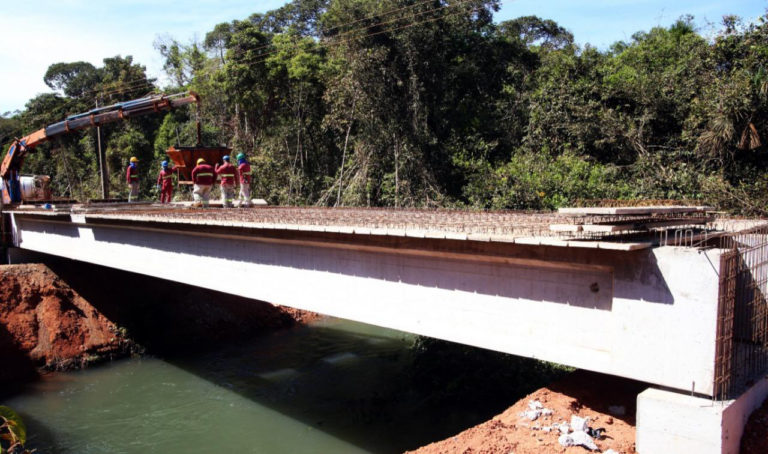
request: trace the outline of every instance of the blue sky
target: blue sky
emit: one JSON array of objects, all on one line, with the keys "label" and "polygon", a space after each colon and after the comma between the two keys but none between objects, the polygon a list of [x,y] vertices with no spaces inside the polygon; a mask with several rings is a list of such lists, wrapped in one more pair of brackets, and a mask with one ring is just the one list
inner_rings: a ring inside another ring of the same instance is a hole
[{"label": "blue sky", "polygon": [[[26,101],[37,94],[51,91],[41,80],[48,66],[56,62],[88,61],[100,67],[102,58],[117,55],[132,55],[135,61],[145,65],[150,76],[161,77],[162,60],[152,45],[158,36],[169,35],[181,41],[200,39],[217,23],[245,18],[255,12],[264,12],[284,5],[284,0],[245,1],[241,0],[102,0],[97,2],[92,0],[6,0],[0,12],[0,94],[0,113],[23,108]],[[617,40],[628,40],[637,30],[647,30],[656,25],[667,26],[683,14],[694,15],[703,35],[712,36],[723,14],[736,14],[752,22],[767,11],[768,0],[731,0],[727,2],[708,0],[581,0],[504,0],[502,9],[495,17],[498,22],[527,14],[555,20],[573,32],[577,41],[582,44],[589,43],[603,49]]]}]

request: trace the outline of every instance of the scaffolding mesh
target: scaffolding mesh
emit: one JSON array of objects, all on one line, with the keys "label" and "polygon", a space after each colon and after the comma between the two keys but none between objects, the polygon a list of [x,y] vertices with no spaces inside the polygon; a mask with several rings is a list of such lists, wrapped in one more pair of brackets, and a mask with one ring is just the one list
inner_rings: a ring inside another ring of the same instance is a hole
[{"label": "scaffolding mesh", "polygon": [[759,226],[723,236],[721,240],[721,247],[726,250],[721,257],[720,272],[715,368],[714,398],[720,400],[730,399],[738,395],[745,389],[768,372],[768,302],[766,298],[766,288],[768,284],[768,226]]}]

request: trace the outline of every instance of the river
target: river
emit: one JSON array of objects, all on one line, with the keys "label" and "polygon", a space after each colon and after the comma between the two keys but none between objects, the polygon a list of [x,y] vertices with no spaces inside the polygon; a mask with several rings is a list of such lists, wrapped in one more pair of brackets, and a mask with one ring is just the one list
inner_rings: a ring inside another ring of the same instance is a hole
[{"label": "river", "polygon": [[[275,332],[244,342],[201,353],[179,353],[160,358],[151,356],[117,361],[77,372],[52,374],[2,403],[16,409],[27,423],[30,439],[27,445],[42,454],[173,453],[393,453],[415,448],[451,435],[494,415],[499,405],[480,413],[463,408],[461,391],[456,393],[454,401],[435,405],[430,392],[412,387],[411,376],[413,335],[337,319],[324,319],[306,326]],[[502,408],[513,402],[501,402]]]}]

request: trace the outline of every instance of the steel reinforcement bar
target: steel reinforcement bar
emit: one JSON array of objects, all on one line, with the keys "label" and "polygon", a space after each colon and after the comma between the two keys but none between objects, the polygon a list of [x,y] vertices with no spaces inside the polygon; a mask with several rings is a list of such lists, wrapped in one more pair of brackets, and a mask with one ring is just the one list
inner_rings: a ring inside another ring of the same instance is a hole
[{"label": "steel reinforcement bar", "polygon": [[766,296],[768,285],[768,226],[763,225],[730,234],[721,238],[720,247],[727,250],[721,257],[720,267],[715,369],[714,398],[718,400],[730,399],[737,396],[749,386],[768,372],[768,300]]}]

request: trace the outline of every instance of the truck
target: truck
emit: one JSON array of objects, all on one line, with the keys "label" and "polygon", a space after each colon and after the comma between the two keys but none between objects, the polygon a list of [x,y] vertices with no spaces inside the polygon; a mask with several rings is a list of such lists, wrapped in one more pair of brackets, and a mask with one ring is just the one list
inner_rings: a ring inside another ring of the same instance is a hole
[{"label": "truck", "polygon": [[69,116],[62,121],[48,125],[26,136],[13,140],[0,166],[0,188],[2,192],[2,205],[20,204],[25,201],[51,200],[50,177],[38,175],[22,175],[21,171],[26,154],[32,151],[39,145],[57,137],[79,130],[119,121],[146,114],[164,112],[191,103],[199,103],[199,95],[191,91],[174,94],[157,94],[94,109],[84,113]]}]

